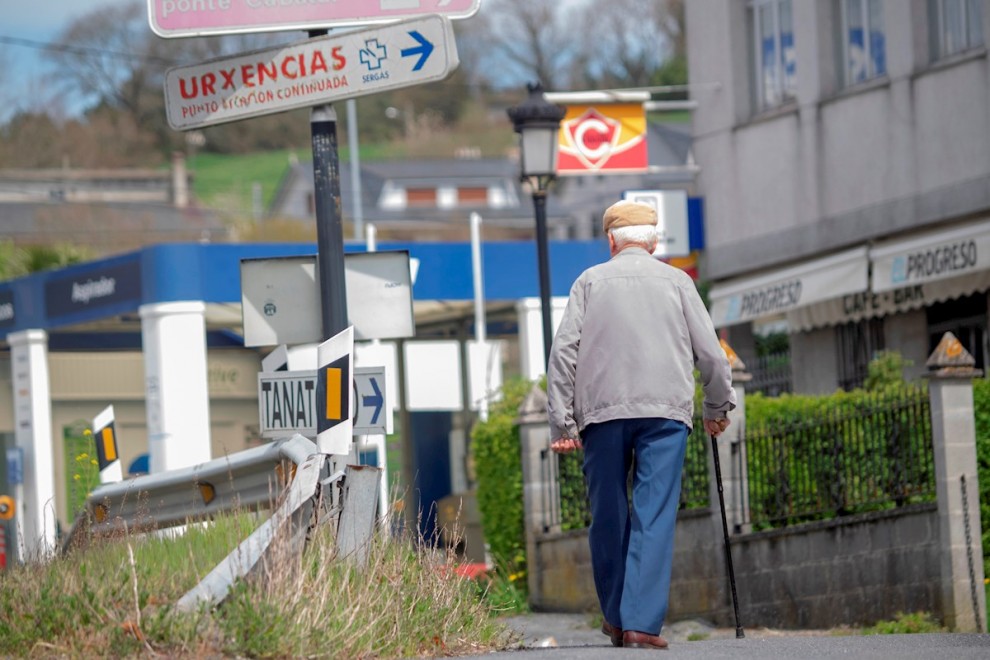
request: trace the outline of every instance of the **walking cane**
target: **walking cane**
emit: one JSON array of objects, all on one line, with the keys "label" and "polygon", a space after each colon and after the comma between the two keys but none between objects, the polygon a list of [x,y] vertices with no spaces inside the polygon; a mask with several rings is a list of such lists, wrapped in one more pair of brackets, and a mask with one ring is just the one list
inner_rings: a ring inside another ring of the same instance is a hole
[{"label": "walking cane", "polygon": [[719,453],[715,434],[711,434],[712,451],[722,522],[725,555],[732,598],[736,625],[736,638],[745,638],[744,632],[739,619],[738,601],[731,554],[722,480],[720,466]]}]

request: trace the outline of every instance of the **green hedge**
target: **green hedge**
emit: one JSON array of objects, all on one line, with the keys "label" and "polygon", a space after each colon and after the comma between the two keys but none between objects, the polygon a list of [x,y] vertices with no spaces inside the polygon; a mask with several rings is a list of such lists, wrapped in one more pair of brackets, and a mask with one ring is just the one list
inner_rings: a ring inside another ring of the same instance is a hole
[{"label": "green hedge", "polygon": [[935,500],[936,491],[927,390],[923,387],[900,384],[875,391],[857,390],[820,397],[785,395],[771,399],[755,393],[747,396],[747,418],[746,441],[750,520],[757,530]]},{"label": "green hedge", "polygon": [[990,577],[990,380],[985,378],[974,380],[974,401],[978,471],[980,490],[980,505],[982,529],[982,543],[984,558],[984,573],[986,577]]},{"label": "green hedge", "polygon": [[475,424],[471,432],[473,460],[477,483],[477,499],[484,536],[497,569],[520,588],[525,590],[526,561],[521,456],[521,447],[516,422],[520,405],[534,384],[522,379],[505,381],[501,390],[501,398],[491,405],[487,421]]}]

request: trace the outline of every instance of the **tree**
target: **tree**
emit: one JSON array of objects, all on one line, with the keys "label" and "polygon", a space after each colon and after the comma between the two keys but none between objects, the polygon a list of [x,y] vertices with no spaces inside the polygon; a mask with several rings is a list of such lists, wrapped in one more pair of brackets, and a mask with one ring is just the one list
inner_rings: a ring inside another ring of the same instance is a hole
[{"label": "tree", "polygon": [[685,36],[683,0],[612,0],[607,3],[596,3],[583,6],[580,11],[581,34],[593,36],[594,47],[583,51],[579,59],[585,82],[591,88],[619,88],[646,87],[658,84],[658,74],[668,62],[685,58]]},{"label": "tree", "polygon": [[68,244],[18,246],[12,240],[0,240],[0,282],[21,277],[33,272],[63,267],[91,259],[93,255],[90,250],[76,245]]},{"label": "tree", "polygon": [[[82,16],[70,24],[58,38],[47,56],[57,69],[56,78],[65,96],[80,100],[89,118],[98,118],[98,124],[119,128],[118,138],[134,135],[137,140],[131,147],[119,151],[132,157],[159,162],[168,158],[171,151],[185,147],[182,134],[171,130],[165,121],[163,83],[166,70],[174,66],[199,62],[218,57],[257,49],[290,40],[283,34],[253,34],[183,39],[164,39],[154,35],[148,27],[146,3],[138,0],[127,4],[102,7]],[[241,129],[249,132],[255,126],[270,127],[272,123],[251,122],[255,125]]]},{"label": "tree", "polygon": [[154,79],[159,79],[166,67],[177,63],[175,59],[163,56],[149,34],[145,6],[138,1],[123,5],[110,5],[84,15],[74,21],[64,30],[48,53],[48,58],[57,69],[56,77],[65,93],[75,95],[87,106],[105,105],[126,111],[139,118],[145,110],[146,98],[144,92]]},{"label": "tree", "polygon": [[476,63],[473,83],[500,87],[520,87],[526,82],[539,80],[547,90],[564,89],[571,83],[573,67],[580,51],[588,45],[576,29],[574,4],[557,0],[488,0],[484,8],[464,29],[469,38],[460,42],[466,45],[466,62]]},{"label": "tree", "polygon": [[10,167],[16,164],[20,168],[54,167],[58,165],[62,155],[62,139],[58,127],[49,115],[43,114],[22,112],[13,116],[0,131],[0,166]]}]

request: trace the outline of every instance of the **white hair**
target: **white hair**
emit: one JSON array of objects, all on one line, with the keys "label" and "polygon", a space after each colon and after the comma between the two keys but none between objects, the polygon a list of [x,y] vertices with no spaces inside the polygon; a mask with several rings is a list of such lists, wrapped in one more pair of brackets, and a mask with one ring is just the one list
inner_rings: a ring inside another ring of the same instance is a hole
[{"label": "white hair", "polygon": [[631,244],[639,245],[645,248],[650,252],[654,251],[657,245],[658,237],[657,229],[655,225],[633,225],[615,228],[609,230],[610,234],[615,242],[616,246],[620,250]]}]

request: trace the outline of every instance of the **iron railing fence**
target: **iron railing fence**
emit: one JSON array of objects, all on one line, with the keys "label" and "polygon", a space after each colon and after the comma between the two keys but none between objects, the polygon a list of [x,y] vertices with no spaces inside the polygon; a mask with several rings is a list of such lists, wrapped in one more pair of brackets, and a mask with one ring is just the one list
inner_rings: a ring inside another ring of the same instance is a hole
[{"label": "iron railing fence", "polygon": [[746,436],[749,520],[755,530],[897,507],[912,503],[935,501],[935,481],[929,399],[926,386],[920,385],[882,392],[851,395],[847,400],[802,421],[775,428],[749,429]]},{"label": "iron railing fence", "polygon": [[[583,452],[559,455],[545,449],[541,454],[544,485],[557,483],[559,499],[547,487],[542,492],[543,510],[547,512],[547,523],[544,528],[545,532],[558,526],[563,531],[585,529],[590,525],[591,517],[585,479],[582,468]],[[680,498],[680,509],[708,508],[709,502],[708,437],[705,432],[700,419],[696,418],[693,429],[688,439],[682,475],[682,484]]]},{"label": "iron railing fence", "polygon": [[760,392],[772,398],[792,391],[792,383],[791,362],[789,350],[756,357],[754,364],[747,364],[747,368],[752,377],[746,387],[747,392]]}]

